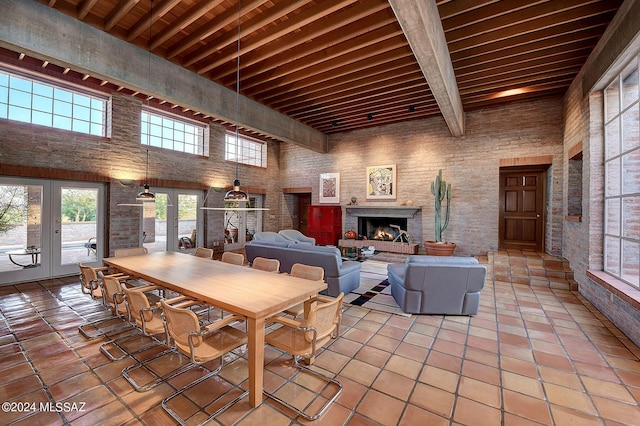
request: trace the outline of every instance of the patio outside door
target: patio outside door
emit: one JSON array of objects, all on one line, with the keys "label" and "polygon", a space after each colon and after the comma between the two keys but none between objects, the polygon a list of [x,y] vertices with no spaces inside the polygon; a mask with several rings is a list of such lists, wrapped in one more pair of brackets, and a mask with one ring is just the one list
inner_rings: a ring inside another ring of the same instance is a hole
[{"label": "patio outside door", "polygon": [[103,234],[104,198],[104,185],[94,183],[70,182],[17,178],[0,177],[0,284],[5,284],[78,274],[78,263],[97,265],[103,256],[104,238]]},{"label": "patio outside door", "polygon": [[174,251],[193,252],[197,246],[204,246],[202,229],[203,217],[199,208],[202,203],[202,191],[169,189],[154,190],[156,197],[156,203],[145,203],[143,210],[144,217],[142,223],[143,246],[147,248],[149,252]]}]

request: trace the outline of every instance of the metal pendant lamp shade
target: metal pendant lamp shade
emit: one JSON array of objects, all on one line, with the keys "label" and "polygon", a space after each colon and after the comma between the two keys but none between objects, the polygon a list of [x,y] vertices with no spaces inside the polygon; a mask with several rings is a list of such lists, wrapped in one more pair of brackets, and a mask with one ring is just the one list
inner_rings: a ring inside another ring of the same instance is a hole
[{"label": "metal pendant lamp shade", "polygon": [[154,193],[150,191],[150,188],[147,182],[148,182],[149,155],[148,148],[146,154],[146,167],[145,182],[143,191],[137,194],[136,200],[141,201],[155,201],[156,197]]},{"label": "metal pendant lamp shade", "polygon": [[240,189],[240,183],[239,179],[235,179],[233,183],[233,189],[227,192],[224,197],[224,201],[247,201],[249,197],[248,198],[248,194]]}]

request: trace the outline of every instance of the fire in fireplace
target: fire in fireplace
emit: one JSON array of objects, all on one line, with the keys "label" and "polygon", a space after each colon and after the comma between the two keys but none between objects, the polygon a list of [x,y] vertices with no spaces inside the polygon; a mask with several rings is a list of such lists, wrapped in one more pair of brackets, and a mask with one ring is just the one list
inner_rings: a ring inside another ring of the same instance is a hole
[{"label": "fire in fireplace", "polygon": [[358,217],[358,234],[364,236],[368,239],[387,241],[393,241],[399,234],[399,230],[406,230],[407,226],[407,218],[389,218],[367,217]]}]

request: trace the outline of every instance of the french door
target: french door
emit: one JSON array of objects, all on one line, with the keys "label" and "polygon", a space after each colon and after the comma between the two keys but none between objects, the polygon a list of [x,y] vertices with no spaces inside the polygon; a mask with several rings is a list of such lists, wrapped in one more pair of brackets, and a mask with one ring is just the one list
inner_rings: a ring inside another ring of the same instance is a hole
[{"label": "french door", "polygon": [[247,241],[249,241],[255,233],[262,231],[262,210],[257,210],[263,207],[263,195],[250,195],[248,201],[240,202],[240,209],[236,210],[231,209],[234,202],[226,206],[230,210],[225,210],[225,239],[224,250],[229,251],[241,249]]},{"label": "french door", "polygon": [[144,203],[142,226],[142,245],[147,248],[150,253],[162,251],[176,251],[193,252],[197,246],[204,246],[202,229],[203,217],[200,208],[202,204],[202,191],[195,190],[173,189],[162,188],[154,191],[156,196],[155,203]]},{"label": "french door", "polygon": [[75,274],[79,272],[78,263],[98,266],[103,256],[104,240],[104,184],[94,183],[0,177],[0,284],[28,281]]}]

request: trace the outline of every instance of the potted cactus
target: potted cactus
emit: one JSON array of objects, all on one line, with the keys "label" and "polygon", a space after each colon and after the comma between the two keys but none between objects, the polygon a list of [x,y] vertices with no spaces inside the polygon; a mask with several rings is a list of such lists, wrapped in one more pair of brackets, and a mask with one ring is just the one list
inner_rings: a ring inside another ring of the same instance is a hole
[{"label": "potted cactus", "polygon": [[[442,241],[442,234],[448,226],[450,214],[451,184],[447,184],[442,178],[442,170],[439,171],[434,182],[431,183],[431,192],[434,197],[434,203],[435,211],[434,215],[435,225],[435,241],[428,240],[424,242],[425,249],[428,255],[449,256],[453,255],[456,245],[455,243]],[[443,201],[446,201],[444,215],[443,219]]]}]

